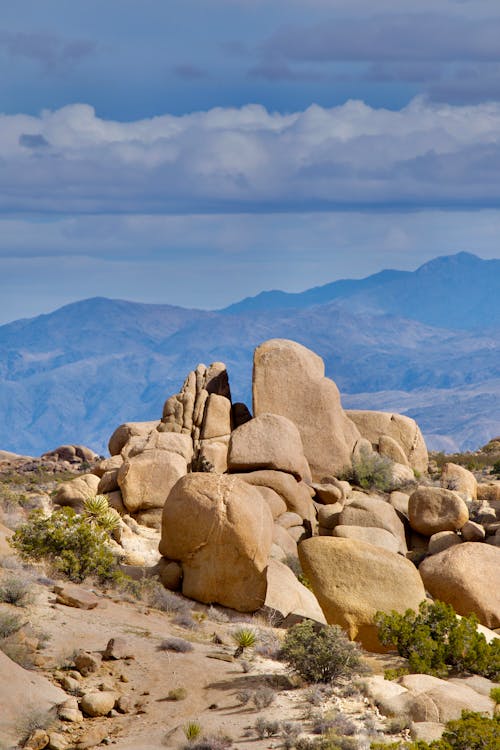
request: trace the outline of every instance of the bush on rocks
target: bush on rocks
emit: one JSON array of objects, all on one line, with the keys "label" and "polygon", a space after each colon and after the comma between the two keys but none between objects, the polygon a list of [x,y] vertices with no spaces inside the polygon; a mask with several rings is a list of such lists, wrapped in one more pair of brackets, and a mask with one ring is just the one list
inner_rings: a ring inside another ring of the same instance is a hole
[{"label": "bush on rocks", "polygon": [[409,609],[403,615],[394,611],[389,614],[378,611],[375,618],[380,640],[384,645],[395,645],[400,655],[408,659],[410,671],[438,676],[446,676],[451,672],[469,672],[481,675],[493,680],[500,679],[500,639],[495,639],[489,644],[484,635],[477,631],[478,620],[474,615],[458,618],[454,610],[450,605],[438,601],[431,604],[422,602],[417,613]]}]

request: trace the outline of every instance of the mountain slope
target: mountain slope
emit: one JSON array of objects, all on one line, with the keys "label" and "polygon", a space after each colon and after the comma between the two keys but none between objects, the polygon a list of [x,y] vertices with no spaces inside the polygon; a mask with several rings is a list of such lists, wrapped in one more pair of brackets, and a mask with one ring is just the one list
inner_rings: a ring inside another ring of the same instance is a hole
[{"label": "mountain slope", "polygon": [[[491,326],[500,305],[500,261],[483,261],[465,253],[427,263],[415,272],[386,271],[361,281],[336,282],[298,295],[268,293],[217,312],[212,312],[97,298],[68,305],[50,314],[0,327],[0,448],[17,452],[38,454],[63,442],[83,442],[103,452],[110,433],[121,421],[154,419],[160,417],[164,400],[179,389],[187,372],[200,362],[223,361],[228,365],[233,396],[250,404],[253,347],[271,337],[293,338],[324,357],[327,374],[335,379],[348,406],[403,411],[418,419],[431,446],[472,449],[500,431],[500,326]],[[470,317],[461,330],[457,325],[467,313]]]}]

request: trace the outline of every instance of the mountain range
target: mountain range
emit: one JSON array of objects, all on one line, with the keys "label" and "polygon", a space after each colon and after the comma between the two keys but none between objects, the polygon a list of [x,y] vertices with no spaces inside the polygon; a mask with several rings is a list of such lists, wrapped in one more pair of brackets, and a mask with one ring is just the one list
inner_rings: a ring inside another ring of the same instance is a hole
[{"label": "mountain range", "polygon": [[49,314],[0,326],[0,449],[37,455],[62,443],[84,443],[103,453],[111,431],[121,422],[160,418],[164,400],[179,389],[187,373],[200,362],[224,361],[228,367],[233,398],[251,404],[252,349],[264,340],[275,337],[293,338],[324,357],[327,375],[337,381],[345,407],[399,411],[417,419],[431,448],[449,451],[473,449],[500,433],[500,260],[484,260],[467,252],[428,261],[414,272],[387,270],[360,280],[341,280],[298,293],[266,291],[216,312],[103,298],[89,299],[69,304]]}]

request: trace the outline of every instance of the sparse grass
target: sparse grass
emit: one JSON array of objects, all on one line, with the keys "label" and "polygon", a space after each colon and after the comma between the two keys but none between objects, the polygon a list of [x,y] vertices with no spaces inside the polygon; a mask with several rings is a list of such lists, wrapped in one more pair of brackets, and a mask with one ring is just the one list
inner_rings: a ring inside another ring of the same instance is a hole
[{"label": "sparse grass", "polygon": [[20,607],[25,606],[33,600],[33,579],[20,571],[19,573],[11,573],[4,577],[0,582],[0,602],[11,604]]},{"label": "sparse grass", "polygon": [[231,746],[233,742],[232,738],[222,734],[207,734],[197,741],[190,742],[190,743],[184,747],[189,750],[226,750]]},{"label": "sparse grass", "polygon": [[208,619],[221,624],[229,622],[230,620],[229,616],[224,612],[218,609],[211,604],[206,613]]},{"label": "sparse grass", "polygon": [[186,699],[188,694],[187,690],[183,687],[179,687],[170,690],[167,695],[168,700],[173,701],[181,701]]},{"label": "sparse grass", "polygon": [[22,717],[19,721],[16,729],[20,736],[20,743],[24,744],[32,733],[39,729],[45,730],[49,728],[54,721],[54,714],[50,711],[45,711],[28,706],[25,711]]},{"label": "sparse grass", "polygon": [[276,696],[276,692],[270,687],[264,686],[253,691],[252,695],[251,700],[255,707],[259,710],[270,706],[275,700]]},{"label": "sparse grass", "polygon": [[22,621],[21,617],[17,614],[2,611],[0,614],[0,639],[3,639],[18,631],[22,626]]},{"label": "sparse grass", "polygon": [[183,731],[186,738],[189,742],[191,742],[197,739],[201,736],[202,732],[202,728],[200,723],[195,720],[191,720],[186,723],[183,727]]},{"label": "sparse grass", "polygon": [[177,653],[187,653],[193,651],[193,645],[189,642],[184,639],[172,636],[167,638],[162,641],[159,647],[159,650],[176,652]]},{"label": "sparse grass", "polygon": [[255,732],[258,738],[261,739],[268,737],[276,736],[279,732],[281,727],[280,722],[275,720],[268,720],[263,717],[259,717],[255,722],[254,726]]}]

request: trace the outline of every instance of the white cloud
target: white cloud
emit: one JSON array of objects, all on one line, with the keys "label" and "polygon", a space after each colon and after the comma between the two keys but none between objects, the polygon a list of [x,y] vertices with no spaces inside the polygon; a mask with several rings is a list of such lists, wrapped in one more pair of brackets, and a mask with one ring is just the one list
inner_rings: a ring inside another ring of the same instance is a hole
[{"label": "white cloud", "polygon": [[185,213],[289,211],[371,206],[491,206],[500,196],[497,174],[500,162],[500,103],[465,106],[440,105],[418,98],[399,111],[375,109],[357,100],[329,109],[314,105],[303,111],[287,114],[272,113],[257,104],[236,108],[219,108],[178,117],[167,115],[126,123],[100,119],[89,105],[76,104],[35,117],[22,115],[0,116],[0,202],[6,212],[20,211],[48,213]]}]

